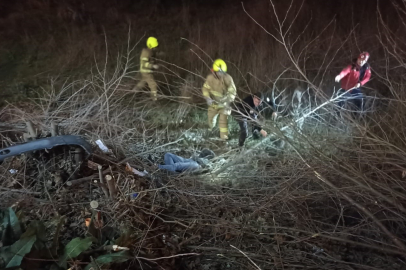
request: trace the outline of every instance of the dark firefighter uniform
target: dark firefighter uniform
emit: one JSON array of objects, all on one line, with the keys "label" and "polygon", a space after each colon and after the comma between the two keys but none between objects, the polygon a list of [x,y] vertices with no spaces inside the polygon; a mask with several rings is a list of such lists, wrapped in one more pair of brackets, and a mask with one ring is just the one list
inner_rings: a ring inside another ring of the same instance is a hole
[{"label": "dark firefighter uniform", "polygon": [[260,138],[261,135],[260,132],[262,128],[257,122],[260,110],[263,110],[265,102],[261,102],[260,106],[255,106],[252,94],[235,105],[235,110],[233,110],[233,116],[238,123],[240,128],[239,142],[239,146],[243,146],[246,139],[248,135],[248,121],[252,121],[252,129],[253,137],[256,139]]}]

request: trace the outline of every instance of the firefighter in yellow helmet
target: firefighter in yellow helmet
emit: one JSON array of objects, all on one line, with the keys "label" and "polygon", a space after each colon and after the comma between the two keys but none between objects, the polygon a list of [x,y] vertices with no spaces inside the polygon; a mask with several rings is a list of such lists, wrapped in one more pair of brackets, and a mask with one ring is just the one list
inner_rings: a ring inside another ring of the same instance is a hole
[{"label": "firefighter in yellow helmet", "polygon": [[219,115],[219,120],[220,138],[225,140],[228,139],[228,117],[231,113],[231,109],[230,105],[234,100],[236,96],[236,88],[232,78],[227,72],[227,65],[222,59],[214,60],[212,72],[207,77],[202,89],[203,95],[208,105],[208,118],[209,130],[213,129],[216,123],[216,116]]},{"label": "firefighter in yellow helmet", "polygon": [[144,48],[141,53],[140,58],[140,67],[141,79],[134,89],[135,91],[136,89],[141,90],[147,84],[150,89],[152,98],[155,102],[157,99],[157,84],[152,73],[160,67],[156,64],[155,64],[152,58],[155,56],[155,51],[158,46],[158,40],[154,37],[149,37],[146,44],[148,48]]}]

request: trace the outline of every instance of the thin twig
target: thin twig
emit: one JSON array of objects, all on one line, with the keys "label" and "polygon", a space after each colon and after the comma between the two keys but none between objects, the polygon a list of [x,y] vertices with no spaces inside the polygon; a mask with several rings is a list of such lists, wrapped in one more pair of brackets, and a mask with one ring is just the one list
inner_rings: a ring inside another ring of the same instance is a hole
[{"label": "thin twig", "polygon": [[258,270],[261,270],[261,268],[250,259],[244,252],[232,245],[230,245],[231,247],[237,250],[245,256]]}]

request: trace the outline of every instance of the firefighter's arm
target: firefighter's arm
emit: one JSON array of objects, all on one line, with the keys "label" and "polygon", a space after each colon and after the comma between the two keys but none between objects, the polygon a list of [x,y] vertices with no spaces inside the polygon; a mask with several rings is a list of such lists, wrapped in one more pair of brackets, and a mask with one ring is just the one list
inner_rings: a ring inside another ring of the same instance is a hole
[{"label": "firefighter's arm", "polygon": [[145,57],[141,59],[141,62],[143,69],[147,69],[151,70],[154,69],[158,69],[159,67],[159,65],[154,64],[150,62],[148,58]]},{"label": "firefighter's arm", "polygon": [[365,74],[363,79],[360,83],[361,87],[362,86],[368,82],[370,80],[371,76],[371,71],[369,67],[365,72]]},{"label": "firefighter's arm", "polygon": [[143,69],[147,69],[151,70],[151,69],[155,68],[153,63],[152,62],[150,58],[150,56],[147,52],[143,50],[140,57],[141,63],[142,70]]},{"label": "firefighter's arm", "polygon": [[149,58],[147,57],[141,57],[141,64],[143,69],[151,69],[153,68],[153,64],[149,62]]},{"label": "firefighter's arm", "polygon": [[229,81],[227,85],[227,95],[226,102],[229,103],[233,102],[236,96],[236,88],[232,78],[231,79],[231,75],[229,78]]},{"label": "firefighter's arm", "polygon": [[210,92],[211,88],[209,82],[209,75],[206,79],[205,83],[203,84],[202,91],[203,97],[204,97],[206,101],[209,106],[211,105],[212,101],[210,97]]},{"label": "firefighter's arm", "polygon": [[336,81],[337,82],[338,82],[344,77],[351,71],[351,67],[353,66],[349,65],[341,71],[339,75],[337,75],[335,79]]}]

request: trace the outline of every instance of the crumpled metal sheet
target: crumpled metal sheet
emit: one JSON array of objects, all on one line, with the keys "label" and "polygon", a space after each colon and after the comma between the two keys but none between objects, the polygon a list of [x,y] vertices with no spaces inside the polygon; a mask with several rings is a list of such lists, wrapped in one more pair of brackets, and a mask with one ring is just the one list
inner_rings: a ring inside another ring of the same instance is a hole
[{"label": "crumpled metal sheet", "polygon": [[92,148],[91,144],[86,141],[86,140],[79,136],[73,135],[64,135],[62,136],[57,136],[45,138],[40,139],[25,143],[16,145],[6,148],[0,149],[0,162],[7,158],[25,153],[34,151],[39,150],[52,149],[53,147],[65,145],[73,145],[81,147],[87,154],[89,156],[92,152]]}]

